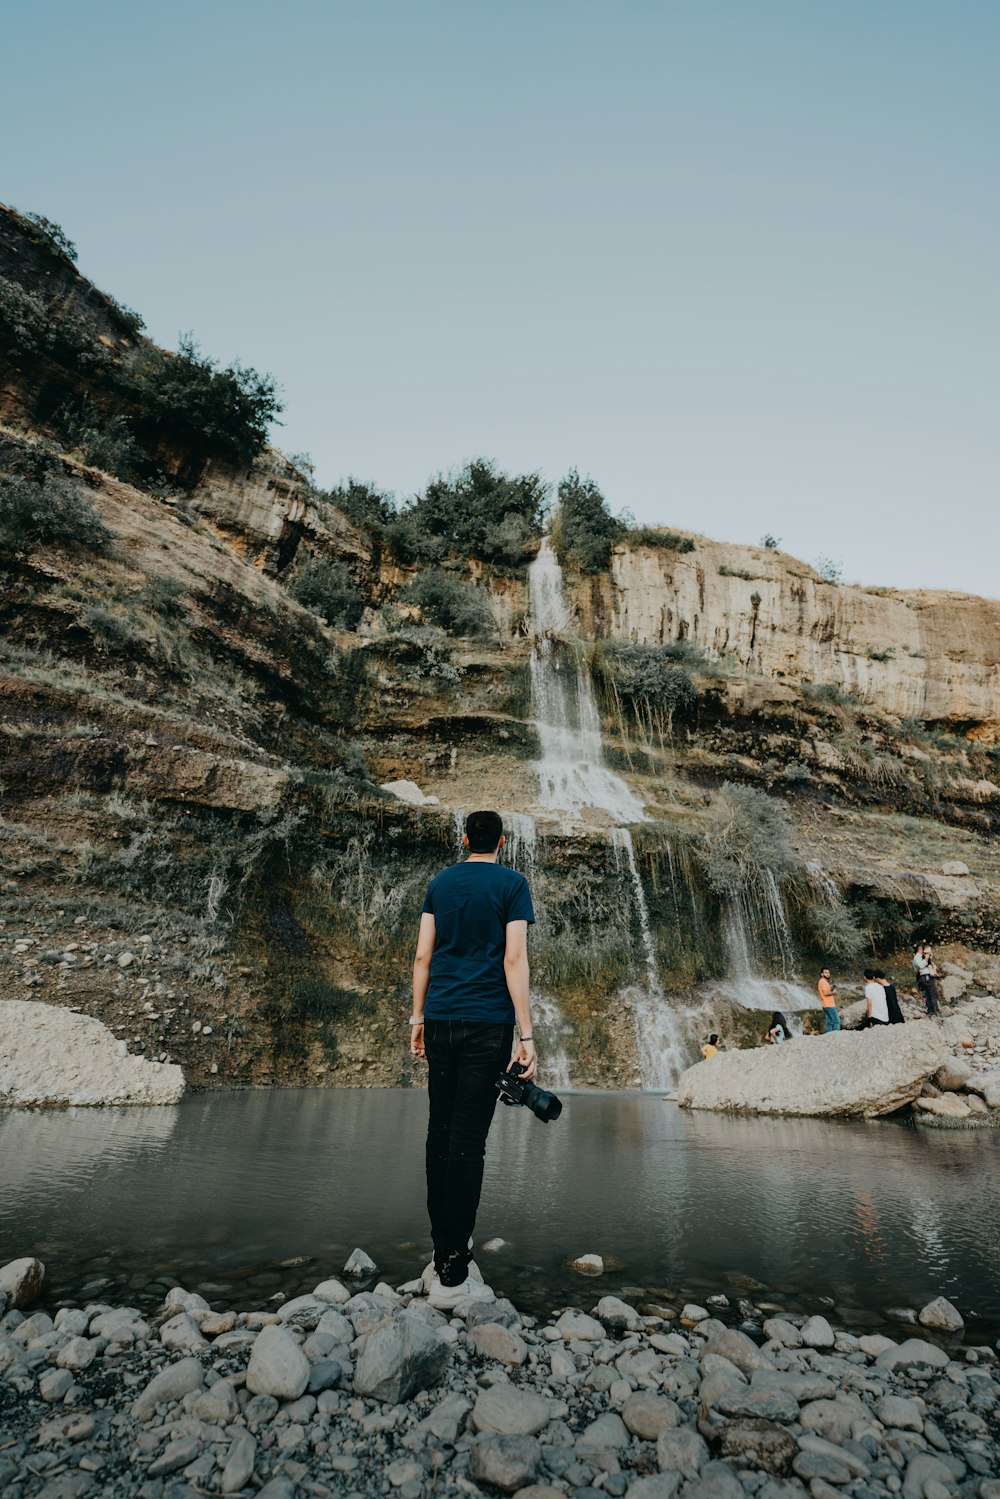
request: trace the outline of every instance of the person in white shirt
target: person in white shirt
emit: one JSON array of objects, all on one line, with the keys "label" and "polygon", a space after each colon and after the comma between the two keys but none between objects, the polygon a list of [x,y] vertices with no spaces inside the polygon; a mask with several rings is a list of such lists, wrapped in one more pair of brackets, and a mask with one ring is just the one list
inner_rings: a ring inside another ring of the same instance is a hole
[{"label": "person in white shirt", "polygon": [[927,1016],[936,1016],[940,1014],[939,998],[936,980],[936,970],[929,945],[921,939],[914,951],[912,962],[917,981],[918,988],[924,1000]]},{"label": "person in white shirt", "polygon": [[883,1025],[889,1025],[888,1009],[884,987],[876,981],[874,971],[868,968],[864,972],[865,984],[864,993],[866,1002],[868,1026]]}]

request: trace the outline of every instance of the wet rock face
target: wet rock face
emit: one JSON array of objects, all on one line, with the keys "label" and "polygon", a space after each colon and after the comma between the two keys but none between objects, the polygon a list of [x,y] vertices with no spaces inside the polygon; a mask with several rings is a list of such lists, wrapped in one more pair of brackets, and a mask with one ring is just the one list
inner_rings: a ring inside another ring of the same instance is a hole
[{"label": "wet rock face", "polygon": [[725,1053],[691,1068],[681,1076],[677,1089],[678,1102],[689,1108],[799,1116],[875,1117],[893,1112],[916,1099],[924,1083],[945,1063],[950,1051],[940,1030],[928,1021],[861,1032],[795,1038],[781,1046]]}]

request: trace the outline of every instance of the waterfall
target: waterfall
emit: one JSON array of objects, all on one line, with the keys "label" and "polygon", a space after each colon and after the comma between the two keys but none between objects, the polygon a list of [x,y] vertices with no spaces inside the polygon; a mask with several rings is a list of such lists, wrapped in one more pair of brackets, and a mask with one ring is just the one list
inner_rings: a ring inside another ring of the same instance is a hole
[{"label": "waterfall", "polygon": [[[726,979],[711,987],[714,995],[752,1010],[792,1012],[816,1007],[818,997],[796,980],[793,946],[781,892],[773,873],[768,869],[763,890],[758,895],[740,892],[727,899],[723,915],[723,939],[727,956],[729,973]],[[761,962],[751,932],[761,932],[782,966],[783,978],[760,977]]]},{"label": "waterfall", "polygon": [[677,1028],[677,1019],[660,987],[648,909],[628,824],[649,821],[643,803],[627,783],[608,766],[605,760],[599,715],[591,677],[573,653],[561,648],[557,637],[568,628],[561,567],[547,538],[528,572],[534,641],[530,662],[532,710],[542,755],[535,767],[540,782],[539,804],[578,817],[585,813],[604,813],[613,826],[611,834],[619,869],[627,876],[635,921],[641,939],[646,975],[644,987],[631,987],[622,994],[633,1014],[642,1084],[650,1089],[672,1086],[682,1066],[683,1051]]},{"label": "waterfall", "polygon": [[642,1082],[645,1088],[660,1089],[673,1087],[683,1066],[684,1048],[677,1016],[664,995],[658,979],[656,955],[645,894],[637,864],[631,832],[627,827],[616,827],[611,834],[617,862],[620,869],[622,853],[632,890],[634,909],[638,920],[646,969],[646,984],[644,989],[631,988],[625,992],[633,1011]]},{"label": "waterfall", "polygon": [[530,657],[532,711],[542,756],[534,766],[540,782],[539,805],[579,817],[587,809],[605,812],[616,825],[648,820],[642,803],[625,781],[606,765],[599,716],[590,675],[570,653],[560,650],[556,637],[568,627],[568,617],[563,597],[562,572],[550,542],[546,538],[529,570],[529,589],[535,642]]},{"label": "waterfall", "polygon": [[833,878],[825,871],[817,860],[809,860],[806,864],[806,870],[813,888],[831,905],[840,905],[841,895],[840,890]]}]

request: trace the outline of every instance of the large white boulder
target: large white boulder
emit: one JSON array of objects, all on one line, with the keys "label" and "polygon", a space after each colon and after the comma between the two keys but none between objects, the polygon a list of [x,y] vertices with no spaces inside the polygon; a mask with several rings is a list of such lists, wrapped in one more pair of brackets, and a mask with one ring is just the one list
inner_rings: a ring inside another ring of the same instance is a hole
[{"label": "large white boulder", "polygon": [[158,1063],[128,1053],[125,1043],[120,1041],[97,1019],[53,1005],[30,1001],[0,1000],[0,1106],[74,1105],[169,1104],[179,1101],[186,1083],[180,1066]]},{"label": "large white boulder", "polygon": [[441,804],[438,797],[425,793],[415,782],[405,779],[399,779],[380,784],[380,789],[412,806],[436,806]]},{"label": "large white boulder", "polygon": [[928,1020],[858,1032],[844,1032],[796,1038],[781,1045],[746,1051],[724,1052],[685,1071],[676,1087],[677,1102],[687,1108],[786,1115],[872,1117],[890,1113],[915,1100],[926,1080],[944,1063],[951,1053],[939,1026]]}]

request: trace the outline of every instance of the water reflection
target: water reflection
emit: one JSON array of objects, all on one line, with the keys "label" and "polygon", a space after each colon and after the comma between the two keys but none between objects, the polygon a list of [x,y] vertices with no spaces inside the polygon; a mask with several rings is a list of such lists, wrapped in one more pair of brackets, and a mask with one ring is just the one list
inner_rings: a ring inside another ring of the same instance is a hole
[{"label": "water reflection", "polygon": [[[621,1266],[598,1284],[659,1286],[708,1293],[735,1275],[750,1276],[793,1304],[808,1306],[831,1294],[847,1307],[882,1308],[946,1295],[982,1318],[982,1331],[1000,1331],[1000,1289],[993,1264],[1000,1210],[980,1186],[999,1158],[995,1132],[924,1132],[892,1123],[757,1119],[685,1113],[651,1095],[569,1095],[559,1124],[542,1127],[523,1109],[498,1114],[478,1231],[481,1242],[499,1234],[510,1246],[489,1262],[493,1282],[539,1307],[570,1299],[590,1305],[596,1289],[566,1269],[570,1258],[596,1251]],[[79,1288],[97,1274],[138,1294],[147,1281],[165,1276],[232,1284],[234,1302],[259,1302],[263,1285],[290,1290],[287,1272],[259,1275],[262,1266],[295,1256],[313,1256],[323,1273],[337,1270],[356,1243],[373,1251],[390,1279],[412,1275],[426,1243],[422,1166],[426,1096],[406,1091],[278,1090],[193,1097],[173,1109],[94,1110],[0,1115],[0,1260],[40,1251],[60,1292]]]}]

